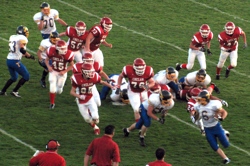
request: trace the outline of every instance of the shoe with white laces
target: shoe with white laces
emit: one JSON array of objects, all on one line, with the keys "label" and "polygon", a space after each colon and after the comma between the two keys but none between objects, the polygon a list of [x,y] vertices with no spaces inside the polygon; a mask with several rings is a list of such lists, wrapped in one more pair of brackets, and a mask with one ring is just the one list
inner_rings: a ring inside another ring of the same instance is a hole
[{"label": "shoe with white laces", "polygon": [[11,94],[12,95],[15,97],[21,98],[19,97],[21,97],[18,92],[16,92],[12,91]]},{"label": "shoe with white laces", "polygon": [[50,107],[48,108],[53,109],[55,108],[55,104],[50,104]]},{"label": "shoe with white laces", "polygon": [[176,64],[176,69],[177,71],[181,70],[181,64],[177,63]]},{"label": "shoe with white laces", "polygon": [[231,160],[229,159],[224,159],[223,162],[223,164],[229,164]]},{"label": "shoe with white laces", "polygon": [[5,92],[0,91],[0,95],[5,96],[7,96],[7,93]]}]

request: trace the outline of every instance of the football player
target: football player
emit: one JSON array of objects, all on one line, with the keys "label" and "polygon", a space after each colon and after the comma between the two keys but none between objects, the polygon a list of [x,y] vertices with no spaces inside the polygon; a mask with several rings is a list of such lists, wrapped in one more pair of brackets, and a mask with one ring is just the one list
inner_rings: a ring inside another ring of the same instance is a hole
[{"label": "football player", "polygon": [[180,98],[179,90],[180,91],[178,84],[178,78],[179,72],[172,67],[167,67],[166,70],[162,70],[158,72],[158,73],[153,76],[155,77],[153,77],[156,83],[160,84],[164,84],[169,86],[174,92],[176,96],[176,98]]},{"label": "football player", "polygon": [[237,66],[238,50],[238,41],[240,36],[242,36],[244,41],[244,47],[242,48],[246,48],[247,46],[247,41],[245,32],[239,27],[236,27],[234,23],[232,22],[227,22],[224,28],[225,30],[218,35],[218,38],[220,46],[221,51],[220,54],[219,61],[216,68],[216,79],[219,80],[220,78],[220,73],[223,66],[228,56],[230,57],[230,65],[227,67],[225,75],[226,79],[229,76],[230,70],[236,67]]},{"label": "football player", "polygon": [[96,25],[91,28],[87,37],[86,40],[84,51],[83,53],[88,52],[92,52],[92,54],[94,58],[95,61],[99,62],[101,66],[104,66],[104,59],[102,51],[99,48],[101,44],[102,44],[107,47],[112,48],[112,44],[108,43],[106,40],[112,28],[112,20],[108,17],[103,17],[101,20],[99,25]]},{"label": "football player", "polygon": [[56,32],[56,27],[55,20],[62,25],[68,27],[68,26],[65,22],[65,21],[60,18],[59,19],[59,14],[57,10],[53,9],[50,9],[50,5],[48,3],[44,2],[40,5],[41,12],[36,13],[33,17],[33,19],[37,25],[38,27],[38,31],[39,29],[42,35],[42,38],[45,39],[49,38],[49,37],[52,32]]},{"label": "football player", "polygon": [[204,69],[200,69],[200,70],[189,73],[184,77],[183,77],[179,79],[179,83],[182,85],[182,89],[190,89],[190,87],[196,86],[196,87],[198,86],[203,88],[207,88],[207,85],[211,82],[211,78],[206,72]]},{"label": "football player", "polygon": [[[82,65],[87,63],[93,65],[93,69],[103,78],[107,80],[108,84],[110,82],[114,82],[114,80],[110,79],[107,75],[103,70],[103,68],[98,62],[94,61],[93,57],[91,53],[84,53],[82,57],[82,62],[77,62],[79,63],[74,64],[73,69],[73,73],[81,73],[81,71]],[[96,87],[96,85],[93,85],[92,90],[93,95],[96,102],[98,106],[101,106],[101,102],[99,93]]]},{"label": "football player", "polygon": [[0,95],[7,95],[6,91],[18,78],[18,74],[22,76],[22,77],[18,82],[16,86],[10,94],[16,97],[21,97],[18,92],[19,88],[25,84],[25,82],[29,81],[30,77],[30,75],[28,71],[24,65],[21,61],[21,60],[23,56],[29,59],[31,59],[35,60],[35,57],[27,52],[26,49],[28,41],[29,31],[27,27],[22,25],[21,25],[17,27],[16,31],[16,35],[11,35],[9,39],[9,52],[7,56],[7,66],[11,77],[6,83],[2,89],[0,93]]},{"label": "football player", "polygon": [[[162,124],[164,124],[165,120],[165,116],[167,115],[168,110],[170,110],[174,105],[174,101],[172,95],[169,91],[163,90],[161,90],[160,93],[156,94],[151,94],[149,98],[140,105],[140,110],[141,116],[138,122],[132,124],[130,127],[126,128],[123,129],[124,135],[126,137],[128,137],[130,132],[131,131],[135,129],[139,129],[141,130],[140,135],[140,144],[141,146],[145,146],[144,137],[147,130],[147,128],[149,128],[151,124],[151,119],[155,120],[161,123]],[[157,112],[158,113],[162,115],[160,117],[156,116]]]},{"label": "football player", "polygon": [[195,60],[196,56],[198,60],[200,65],[200,68],[206,70],[206,60],[205,53],[206,51],[208,55],[212,55],[212,53],[210,50],[211,41],[213,38],[213,34],[208,24],[204,24],[200,26],[199,32],[194,33],[192,40],[191,40],[188,52],[188,63],[181,64],[177,63],[176,66],[176,70],[185,69],[191,70],[192,69],[194,65]]},{"label": "football player", "polygon": [[[110,97],[113,102],[113,104],[117,104],[118,105],[117,103],[121,102],[124,103],[119,105],[127,104],[129,103],[128,94],[127,96],[127,91],[128,83],[124,77],[122,80],[122,82],[120,88],[121,89],[120,93],[116,94],[116,89],[112,89],[112,93],[111,91]],[[101,100],[105,100],[107,95],[108,95],[110,90],[111,90],[109,87],[105,86],[103,86],[101,91],[100,96]],[[119,78],[119,74],[113,74],[109,75],[109,78],[115,82],[108,82],[114,86],[117,86],[118,78]]]},{"label": "football player", "polygon": [[55,45],[57,43],[55,42],[59,40],[59,34],[57,32],[53,32],[49,35],[51,36],[47,39],[43,39],[41,42],[37,52],[38,60],[39,64],[44,68],[40,82],[41,86],[44,88],[46,88],[46,80],[45,82],[46,77],[48,74],[48,69],[45,63],[45,60],[47,56],[46,51],[51,45]]},{"label": "football player", "polygon": [[82,62],[82,54],[81,52],[86,40],[87,34],[88,36],[88,31],[86,31],[86,24],[82,21],[78,21],[75,25],[75,27],[70,26],[68,27],[67,27],[66,31],[59,34],[59,36],[68,36],[69,38],[67,43],[68,45],[68,49],[72,51],[74,54],[74,59],[76,63],[78,62]]},{"label": "football player", "polygon": [[99,119],[98,108],[92,93],[93,86],[98,83],[100,83],[110,88],[114,87],[105,81],[101,80],[101,77],[94,70],[92,65],[88,63],[84,63],[82,66],[81,73],[75,73],[71,78],[72,87],[70,93],[72,96],[76,97],[76,101],[80,112],[86,122],[90,124],[94,131],[94,134],[98,135],[100,134],[100,130],[98,126],[96,125],[99,123]]},{"label": "football player", "polygon": [[[47,56],[45,60],[45,63],[48,69],[49,73],[50,93],[50,109],[54,109],[55,105],[55,100],[56,94],[60,94],[63,92],[63,88],[65,84],[65,82],[67,78],[67,72],[71,70],[72,70],[74,63],[74,55],[71,51],[67,49],[67,45],[65,41],[63,40],[58,40],[55,45],[50,46],[47,50],[46,52]],[[51,65],[50,63],[49,61],[51,61]]]},{"label": "football player", "polygon": [[122,81],[123,77],[128,78],[129,82],[128,90],[128,94],[129,100],[134,112],[135,121],[137,122],[138,121],[140,117],[139,110],[140,104],[144,101],[148,99],[147,90],[154,86],[155,82],[153,78],[154,74],[153,68],[151,66],[147,66],[145,62],[142,58],[136,58],[133,63],[133,65],[128,65],[124,66],[122,72],[119,76],[117,84],[117,89],[116,94],[119,94]]},{"label": "football player", "polygon": [[227,164],[231,161],[230,160],[219,146],[217,142],[217,138],[219,140],[222,145],[226,148],[229,147],[229,142],[226,136],[225,132],[220,124],[220,121],[222,121],[226,118],[228,113],[227,112],[222,106],[221,102],[217,100],[210,100],[210,93],[206,90],[202,90],[199,94],[197,98],[197,102],[194,106],[195,115],[195,119],[196,121],[200,119],[202,119],[203,124],[206,135],[206,138],[212,149],[219,154],[219,155],[223,160],[223,164]]}]

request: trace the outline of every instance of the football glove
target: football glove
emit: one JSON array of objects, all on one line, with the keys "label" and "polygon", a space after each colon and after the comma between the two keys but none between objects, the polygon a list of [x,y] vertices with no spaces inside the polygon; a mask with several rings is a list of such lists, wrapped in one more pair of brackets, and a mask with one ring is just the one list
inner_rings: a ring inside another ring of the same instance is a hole
[{"label": "football glove", "polygon": [[28,56],[24,56],[28,59],[36,60],[34,59],[36,58],[32,55]]},{"label": "football glove", "polygon": [[201,47],[199,50],[199,51],[206,52],[206,48]]},{"label": "football glove", "polygon": [[43,13],[40,19],[42,22],[44,19],[44,15]]},{"label": "football glove", "polygon": [[243,48],[247,48],[247,43],[244,43],[244,44]]},{"label": "football glove", "polygon": [[227,107],[228,107],[228,103],[224,100],[221,100],[222,105],[226,106]]},{"label": "football glove", "polygon": [[212,51],[211,53],[210,49],[207,49],[207,53],[208,55],[212,55]]},{"label": "football glove", "polygon": [[121,90],[120,88],[117,88],[115,92],[116,95],[120,95],[119,94]]},{"label": "football glove", "polygon": [[160,122],[162,124],[166,123],[165,122],[165,118],[161,118],[163,117],[159,118],[158,122]]}]

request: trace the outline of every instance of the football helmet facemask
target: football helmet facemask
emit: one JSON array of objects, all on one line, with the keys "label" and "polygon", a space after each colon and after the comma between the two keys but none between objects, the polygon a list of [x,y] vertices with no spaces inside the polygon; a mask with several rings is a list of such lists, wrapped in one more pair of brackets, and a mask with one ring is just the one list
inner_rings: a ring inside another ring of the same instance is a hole
[{"label": "football helmet facemask", "polygon": [[41,12],[45,15],[49,15],[50,13],[50,5],[48,3],[44,2],[40,5]]},{"label": "football helmet facemask", "polygon": [[206,71],[203,69],[201,69],[197,72],[196,77],[196,81],[199,82],[204,82],[206,77]]},{"label": "football helmet facemask", "polygon": [[176,78],[176,70],[172,67],[168,67],[166,70],[166,78],[171,81],[174,81]]},{"label": "football helmet facemask", "polygon": [[233,22],[227,22],[225,25],[224,30],[225,28],[226,34],[231,35],[234,33],[235,25]]},{"label": "football helmet facemask", "polygon": [[172,99],[172,95],[169,91],[163,90],[161,90],[159,95],[160,97],[161,104],[165,106],[170,106]]},{"label": "football helmet facemask", "polygon": [[94,64],[94,60],[92,54],[90,53],[84,53],[83,56],[82,61],[83,59],[83,63],[87,63],[93,65]]},{"label": "football helmet facemask", "polygon": [[111,19],[107,17],[103,17],[100,22],[101,26],[103,27],[105,32],[109,32],[112,28],[112,20]]},{"label": "football helmet facemask", "polygon": [[207,104],[210,100],[210,93],[206,90],[204,90],[200,92],[197,98],[196,98],[198,103],[202,105],[207,105]]},{"label": "football helmet facemask", "polygon": [[16,32],[18,34],[26,36],[28,39],[29,34],[29,31],[27,27],[25,26],[21,25],[17,27]]},{"label": "football helmet facemask", "polygon": [[63,55],[65,55],[67,52],[68,51],[66,42],[63,40],[58,40],[56,43],[56,49],[58,52],[58,54]]},{"label": "football helmet facemask", "polygon": [[49,34],[51,35],[50,36],[49,39],[50,37],[50,42],[53,44],[57,44],[55,43],[59,40],[59,36],[58,32],[53,32]]},{"label": "football helmet facemask", "polygon": [[122,89],[124,90],[120,91],[120,96],[121,100],[124,104],[128,104],[129,102],[127,91],[127,89]]},{"label": "football helmet facemask", "polygon": [[78,36],[80,36],[84,34],[86,30],[86,24],[82,21],[78,21],[75,26],[76,31]]},{"label": "football helmet facemask", "polygon": [[205,24],[201,25],[201,26],[199,30],[200,33],[203,38],[207,38],[208,37],[210,32],[211,32],[210,28],[208,24]]},{"label": "football helmet facemask", "polygon": [[146,64],[144,60],[140,58],[136,58],[134,61],[133,65],[133,69],[135,70],[136,75],[141,76],[144,74],[146,68]]},{"label": "football helmet facemask", "polygon": [[93,78],[94,76],[94,70],[92,65],[87,63],[83,63],[81,68],[83,76],[87,78]]}]

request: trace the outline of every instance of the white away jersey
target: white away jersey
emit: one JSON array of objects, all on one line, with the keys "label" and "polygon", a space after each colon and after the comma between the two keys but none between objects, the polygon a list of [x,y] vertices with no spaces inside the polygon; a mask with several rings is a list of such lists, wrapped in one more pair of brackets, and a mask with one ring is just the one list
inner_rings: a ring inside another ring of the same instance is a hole
[{"label": "white away jersey", "polygon": [[10,36],[9,41],[9,53],[7,57],[7,59],[17,60],[21,60],[23,54],[20,51],[20,47],[19,43],[22,42],[22,43],[26,43],[26,44],[24,48],[25,50],[28,42],[28,39],[23,35],[17,35],[19,34]]},{"label": "white away jersey", "polygon": [[48,39],[43,39],[40,44],[39,49],[39,50],[43,52],[41,53],[42,59],[46,59],[47,55],[46,52],[47,48],[49,48],[52,44],[50,41],[49,37]]},{"label": "white away jersey", "polygon": [[[154,75],[153,79],[159,84],[167,84],[171,82],[171,80],[168,80],[166,77],[166,70],[162,70],[160,71]],[[176,78],[178,78],[179,72],[176,70],[175,69],[176,74]]]},{"label": "white away jersey", "polygon": [[154,113],[162,113],[160,112],[168,110],[172,108],[173,108],[174,104],[174,103],[173,99],[170,106],[166,106],[162,105],[160,99],[159,94],[151,94],[148,99],[149,100],[146,100],[142,103],[145,109],[147,110],[150,102],[153,105],[154,109]]},{"label": "white away jersey", "polygon": [[218,100],[210,100],[210,102],[206,105],[205,106],[201,105],[198,103],[197,102],[194,106],[194,110],[198,111],[199,115],[203,122],[204,127],[211,127],[215,126],[218,122],[218,120],[214,117],[215,113],[218,109],[222,108],[222,105],[220,101]]},{"label": "white away jersey", "polygon": [[197,82],[196,79],[196,75],[198,71],[193,71],[195,72],[188,73],[186,77],[185,78],[185,82],[183,82],[187,85],[196,86],[205,86],[203,85],[207,86],[211,81],[211,78],[207,73],[204,81],[205,82]]},{"label": "white away jersey", "polygon": [[[59,19],[59,15],[58,11],[54,9],[50,9],[50,13],[49,16],[44,16],[44,29],[41,30],[41,33],[46,34],[50,34],[52,32],[56,31],[56,27],[55,20],[58,20]],[[40,12],[36,13],[33,17],[33,20],[38,24],[40,24],[40,20],[42,15],[42,12]]]}]

